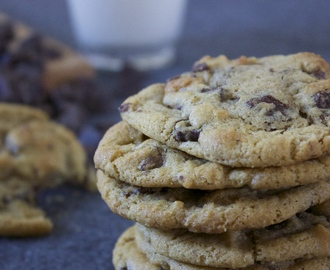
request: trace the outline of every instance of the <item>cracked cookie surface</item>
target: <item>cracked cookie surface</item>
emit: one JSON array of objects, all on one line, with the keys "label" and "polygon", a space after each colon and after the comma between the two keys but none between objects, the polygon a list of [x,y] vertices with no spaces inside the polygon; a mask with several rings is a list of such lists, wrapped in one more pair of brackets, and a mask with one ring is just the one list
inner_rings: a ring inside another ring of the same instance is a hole
[{"label": "cracked cookie surface", "polygon": [[246,185],[254,189],[275,189],[309,184],[315,182],[329,179],[330,175],[330,156],[328,156],[291,165],[279,167],[255,168],[234,168],[206,160],[197,158],[177,149],[172,148],[145,136],[140,132],[125,122],[120,122],[109,129],[105,134],[99,145],[95,154],[95,166],[106,174],[112,177],[133,185],[148,187],[182,187],[192,189],[201,189],[206,190],[241,187]]},{"label": "cracked cookie surface", "polygon": [[260,228],[281,222],[300,212],[304,211],[314,205],[322,203],[330,198],[330,181],[322,181],[308,185],[279,190],[253,190],[247,187],[242,188],[208,191],[179,188],[145,188],[127,184],[109,177],[98,171],[97,176],[98,180],[97,185],[103,199],[114,213],[149,227],[160,229],[165,229],[185,228],[192,232],[219,233],[229,230],[239,230],[251,228]]},{"label": "cracked cookie surface", "polygon": [[[179,269],[184,270],[228,270],[228,268],[224,268],[204,266],[200,266],[184,263],[159,254],[150,250],[148,246],[142,252],[138,247],[135,240],[135,226],[134,226],[127,229],[119,238],[113,251],[113,263],[116,270],[126,269],[135,270],[149,269],[152,270],[175,270]],[[293,261],[289,261],[281,263],[263,264],[257,264],[239,269],[246,270],[267,270],[272,269],[291,270],[312,269],[327,270],[330,266],[330,261],[329,257],[325,257],[321,258],[312,258]]]},{"label": "cracked cookie surface", "polygon": [[136,224],[136,240],[138,247],[142,250],[146,248],[162,255],[178,261],[204,266],[236,268],[245,267],[258,263],[269,263],[289,261],[309,257],[318,258],[330,256],[330,230],[329,217],[316,215],[306,212],[302,212],[280,223],[261,229],[237,231],[230,231],[219,234],[204,234],[192,233],[185,230],[170,230],[164,231],[145,227],[140,224]]},{"label": "cracked cookie surface", "polygon": [[260,58],[244,57],[234,60],[228,60],[224,55],[216,58],[204,57],[195,64],[192,71],[184,73],[169,80],[164,84],[155,84],[126,99],[119,109],[123,119],[149,137],[197,157],[236,167],[260,167],[288,165],[330,154],[330,73],[328,63],[318,55],[306,52],[287,56],[279,55]]}]

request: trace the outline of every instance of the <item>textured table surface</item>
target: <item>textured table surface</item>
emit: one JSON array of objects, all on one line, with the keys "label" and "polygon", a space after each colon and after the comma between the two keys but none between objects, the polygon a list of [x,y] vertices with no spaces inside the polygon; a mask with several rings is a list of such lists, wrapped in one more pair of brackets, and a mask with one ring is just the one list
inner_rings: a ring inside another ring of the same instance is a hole
[{"label": "textured table surface", "polygon": [[[120,120],[116,107],[128,96],[153,83],[161,82],[191,68],[194,61],[207,54],[214,56],[224,54],[231,58],[235,58],[241,55],[261,57],[272,54],[287,54],[302,51],[311,51],[322,55],[326,60],[330,61],[330,9],[329,2],[325,0],[268,1],[256,0],[252,1],[240,0],[225,1],[213,0],[190,0],[186,15],[185,26],[178,47],[177,60],[172,66],[157,70],[143,73],[127,69],[120,73],[98,72],[97,78],[108,100],[109,112],[95,117],[94,121],[99,121],[109,126]],[[0,269],[112,269],[112,250],[119,235],[133,223],[111,213],[98,194],[66,186],[40,195],[39,203],[54,222],[55,227],[53,233],[46,237],[31,239],[14,239],[0,238]],[[50,35],[72,46],[74,43],[64,0],[12,0],[10,1],[0,1],[0,9],[29,24],[42,33]]]}]

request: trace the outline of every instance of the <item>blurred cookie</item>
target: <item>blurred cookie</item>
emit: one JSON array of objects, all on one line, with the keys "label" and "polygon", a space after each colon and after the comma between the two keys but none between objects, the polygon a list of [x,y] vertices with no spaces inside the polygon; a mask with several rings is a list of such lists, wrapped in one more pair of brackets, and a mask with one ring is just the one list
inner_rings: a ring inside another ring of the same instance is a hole
[{"label": "blurred cookie", "polygon": [[35,205],[35,198],[38,192],[46,188],[52,188],[66,182],[82,185],[90,185],[95,179],[86,163],[86,153],[73,133],[61,125],[50,121],[44,113],[36,109],[21,105],[0,104],[0,210],[0,236],[17,236],[21,237],[43,235],[49,233],[53,226],[51,221],[45,217],[45,213]]},{"label": "blurred cookie", "polygon": [[42,111],[38,109],[28,106],[16,104],[9,104],[0,102],[0,136],[4,136],[11,129],[22,123],[33,120],[44,121],[48,121],[49,119],[47,115]]},{"label": "blurred cookie", "polygon": [[324,202],[330,198],[330,181],[323,181],[303,186],[280,190],[252,190],[246,187],[237,189],[228,189],[211,191],[195,190],[180,188],[148,188],[133,186],[104,175],[101,170],[97,172],[97,184],[102,197],[113,212],[149,227],[165,229],[185,228],[193,232],[220,233],[229,230],[240,230],[250,228],[260,228],[284,221],[297,213],[304,211],[314,205]]},{"label": "blurred cookie", "polygon": [[269,263],[291,261],[301,258],[313,258],[330,257],[330,225],[326,216],[317,216],[306,212],[302,212],[281,223],[270,226],[262,229],[239,231],[230,231],[219,234],[204,234],[192,233],[185,230],[171,230],[163,231],[145,227],[140,224],[136,224],[136,241],[139,248],[143,251],[145,246],[149,249],[164,256],[171,258],[175,260],[196,265],[204,266],[236,268],[246,267],[258,263]]},{"label": "blurred cookie", "polygon": [[234,168],[206,160],[197,158],[179,150],[167,146],[155,140],[149,138],[125,122],[120,122],[109,129],[101,140],[94,156],[95,166],[109,176],[133,185],[148,187],[182,187],[192,189],[201,189],[206,190],[230,188],[238,188],[246,185],[254,189],[276,189],[308,184],[330,178],[330,156],[307,161],[292,165],[280,167],[254,168]]},{"label": "blurred cookie", "polygon": [[60,125],[49,121],[28,121],[17,126],[11,129],[2,140],[4,142],[3,149],[0,154],[0,179],[13,175],[17,175],[25,179],[29,179],[30,183],[42,187],[50,187],[69,180],[78,183],[83,183],[86,177],[86,155],[83,149],[71,131]]},{"label": "blurred cookie", "polygon": [[0,236],[15,237],[40,236],[45,235],[51,232],[53,225],[50,219],[46,218],[45,213],[35,205],[35,191],[33,187],[26,179],[21,179],[16,177],[12,177],[7,179],[2,179],[0,182]]},{"label": "blurred cookie", "polygon": [[[40,35],[30,27],[23,23],[18,21],[4,13],[0,13],[0,29],[2,34],[1,39],[1,43],[0,54],[6,54],[8,60],[12,61],[12,65],[16,64],[17,60],[23,58],[26,66],[30,64],[31,71],[36,71],[40,72],[42,85],[49,90],[71,80],[83,77],[88,78],[94,77],[95,72],[85,59],[84,59],[64,44],[50,37]],[[20,66],[24,69],[24,64]]]},{"label": "blurred cookie", "polygon": [[[155,270],[163,269],[176,270],[178,269],[183,270],[229,270],[228,268],[208,267],[199,266],[180,262],[161,255],[150,250],[149,251],[147,246],[143,253],[137,246],[135,240],[135,228],[134,226],[127,229],[120,237],[117,242],[113,251],[113,263],[116,270],[128,269],[133,270],[142,270],[146,269]],[[292,270],[310,269],[327,270],[330,266],[330,260],[327,256],[323,258],[312,258],[280,263],[263,264],[255,264],[249,267],[239,268],[243,270],[267,270],[271,269]]]},{"label": "blurred cookie", "polygon": [[311,53],[301,53],[286,56],[280,55],[258,58],[248,58],[244,57],[234,60],[228,60],[224,55],[214,59],[205,57],[194,66],[193,71],[184,73],[161,84],[152,85],[125,100],[119,109],[123,119],[149,137],[197,157],[236,167],[255,167],[284,166],[316,158],[330,154],[330,128],[329,124],[330,106],[330,73],[328,63],[319,56]]}]

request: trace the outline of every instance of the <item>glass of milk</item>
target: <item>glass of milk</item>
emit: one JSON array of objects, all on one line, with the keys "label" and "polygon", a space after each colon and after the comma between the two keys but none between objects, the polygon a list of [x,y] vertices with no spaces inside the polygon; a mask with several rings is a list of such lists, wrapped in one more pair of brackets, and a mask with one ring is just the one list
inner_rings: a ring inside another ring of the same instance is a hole
[{"label": "glass of milk", "polygon": [[68,6],[74,32],[76,36],[77,44],[79,50],[90,62],[95,68],[116,71],[122,70],[125,64],[138,70],[148,70],[165,66],[174,60],[176,43],[182,29],[187,0],[68,0]]}]

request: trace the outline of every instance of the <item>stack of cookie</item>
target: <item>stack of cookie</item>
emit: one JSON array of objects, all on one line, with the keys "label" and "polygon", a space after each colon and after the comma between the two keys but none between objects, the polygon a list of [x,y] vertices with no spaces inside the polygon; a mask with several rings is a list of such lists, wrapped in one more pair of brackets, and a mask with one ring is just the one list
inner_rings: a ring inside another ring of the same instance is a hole
[{"label": "stack of cookie", "polygon": [[103,198],[113,212],[136,222],[135,226],[127,230],[119,239],[115,247],[113,261],[116,269],[329,269],[330,262],[330,71],[328,63],[319,56],[311,53],[301,53],[287,56],[278,55],[261,58],[243,57],[230,61],[224,56],[213,58],[207,56],[196,62],[192,70],[169,80],[164,84],[155,84],[128,98],[119,108],[123,121],[110,128],[101,141],[95,155],[95,163],[98,170],[98,186]]}]

